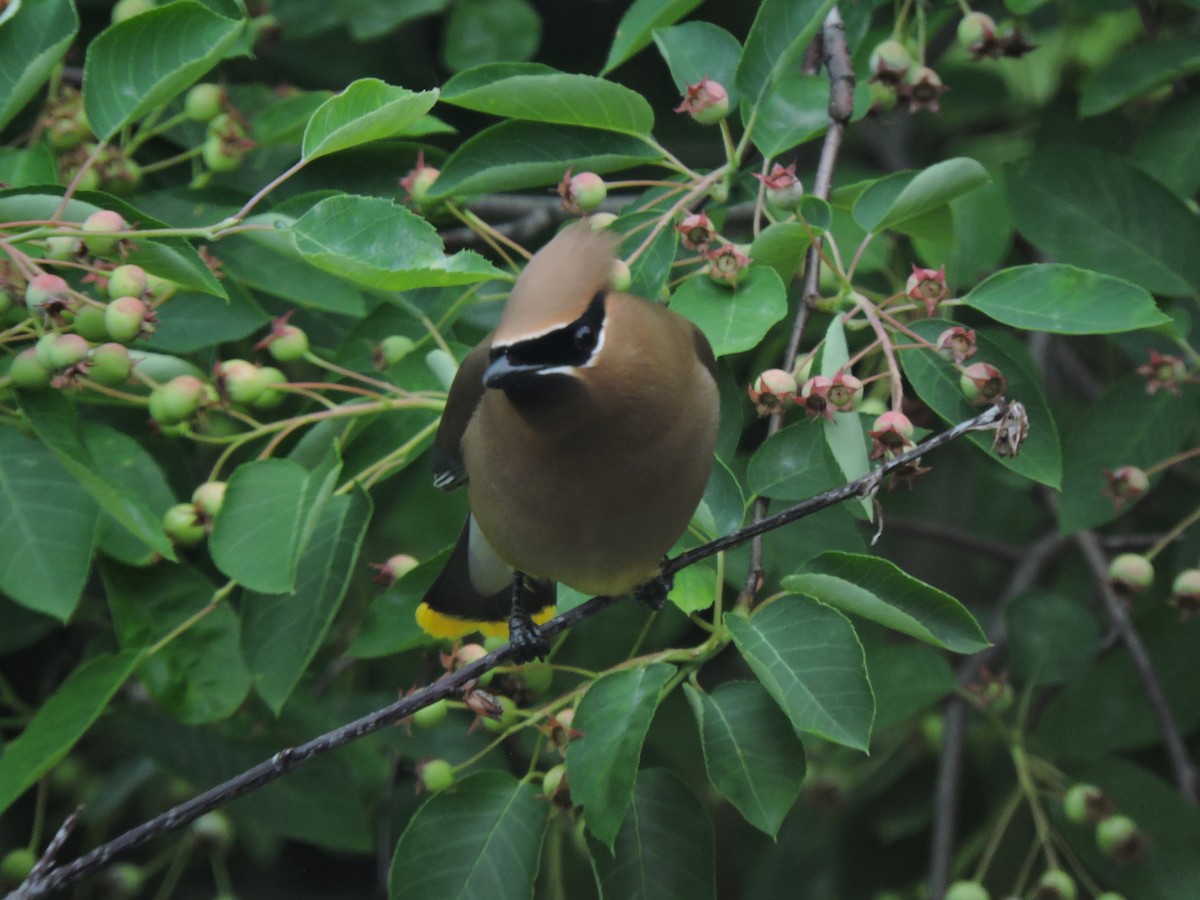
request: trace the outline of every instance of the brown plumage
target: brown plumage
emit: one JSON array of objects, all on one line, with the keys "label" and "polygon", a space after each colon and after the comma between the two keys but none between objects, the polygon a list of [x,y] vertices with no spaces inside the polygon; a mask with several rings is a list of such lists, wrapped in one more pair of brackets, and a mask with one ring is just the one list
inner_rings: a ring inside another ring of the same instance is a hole
[{"label": "brown plumage", "polygon": [[468,355],[454,380],[435,446],[435,483],[448,488],[467,482],[472,515],[446,568],[425,597],[417,618],[428,631],[453,637],[490,623],[503,634],[513,569],[535,580],[518,606],[536,620],[552,613],[554,581],[587,593],[624,594],[656,577],[662,557],[684,531],[708,481],[717,426],[715,364],[706,339],[690,322],[658,304],[607,289],[614,248],[613,238],[579,222],[566,229],[534,256],[516,283],[497,328]]}]

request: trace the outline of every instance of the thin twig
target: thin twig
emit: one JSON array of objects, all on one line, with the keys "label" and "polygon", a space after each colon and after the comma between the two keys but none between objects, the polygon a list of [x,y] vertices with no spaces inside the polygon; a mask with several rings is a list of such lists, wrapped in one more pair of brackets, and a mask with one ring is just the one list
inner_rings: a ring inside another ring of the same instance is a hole
[{"label": "thin twig", "polygon": [[1190,803],[1197,804],[1197,772],[1189,756],[1149,654],[1131,620],[1124,604],[1111,587],[1107,575],[1108,564],[1097,537],[1092,531],[1083,531],[1076,535],[1075,539],[1094,577],[1110,622],[1124,643],[1160,729],[1165,747],[1181,794]]},{"label": "thin twig", "polygon": [[[107,865],[116,856],[183,827],[207,813],[272,782],[313,757],[328,752],[402,720],[441,699],[460,693],[465,685],[516,655],[516,648],[507,643],[487,655],[388,706],[298,746],[281,750],[269,759],[142,824],[58,868],[48,868],[24,881],[6,900],[34,900],[56,892]],[[998,405],[931,438],[862,477],[665,561],[662,572],[666,578],[697,562],[850,498],[873,496],[890,473],[969,432],[994,428],[1005,414],[1006,406]],[[616,602],[619,598],[599,595],[539,626],[542,636],[549,640]]]}]

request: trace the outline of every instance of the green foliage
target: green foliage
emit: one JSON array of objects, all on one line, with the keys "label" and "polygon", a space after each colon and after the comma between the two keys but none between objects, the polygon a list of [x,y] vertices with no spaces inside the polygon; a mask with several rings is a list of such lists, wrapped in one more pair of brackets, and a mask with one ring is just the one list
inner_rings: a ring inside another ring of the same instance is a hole
[{"label": "green foliage", "polygon": [[[968,49],[954,39],[960,12],[950,5],[767,0],[757,4],[495,0],[161,0],[105,4],[23,0],[0,12],[0,725],[0,835],[39,854],[60,821],[82,802],[86,848],[486,652],[426,636],[413,616],[460,531],[468,502],[428,483],[429,452],[456,364],[491,330],[522,263],[572,211],[552,196],[568,174],[606,174],[605,214],[633,292],[695,323],[719,358],[720,432],[710,485],[676,553],[863,475],[926,436],[980,413],[966,368],[987,362],[1027,418],[926,453],[867,494],[680,571],[661,614],[627,601],[577,625],[536,668],[502,667],[419,718],[316,758],[227,807],[233,830],[200,866],[186,863],[187,842],[132,857],[148,896],[252,892],[251,866],[300,899],[336,880],[350,896],[378,891],[365,860],[390,856],[389,897],[716,897],[719,825],[722,897],[928,896],[933,880],[980,880],[993,895],[1027,895],[1046,870],[1066,870],[1089,896],[1183,897],[1200,878],[1199,819],[1172,745],[1194,748],[1200,722],[1194,597],[1169,585],[1200,558],[1197,503],[1200,124],[1200,40],[1193,0],[1166,0],[1140,10],[1043,0],[1011,0],[995,34]],[[1141,860],[1120,866],[1059,809],[1061,794],[1083,780],[1101,786],[1148,840]],[[1094,602],[1106,574],[1080,547],[1133,552],[1152,558],[1156,579],[1115,618]],[[953,873],[925,870],[933,821],[953,812],[930,801],[942,752],[964,769]],[[874,46],[899,39],[944,81],[869,70]],[[106,281],[120,264],[148,314],[122,334]],[[846,127],[831,125],[828,59],[855,72]],[[129,346],[130,377],[108,376],[87,355],[114,338]],[[676,115],[705,78],[729,114]],[[99,212],[126,225],[81,243],[83,223]],[[966,703],[965,738],[941,724],[943,702]],[[746,398],[761,372],[778,368],[773,396]],[[225,485],[219,509],[190,499],[207,482]],[[297,328],[305,335],[288,353],[270,341]],[[838,9],[849,55],[824,23]],[[584,599],[560,585],[560,610]]]}]

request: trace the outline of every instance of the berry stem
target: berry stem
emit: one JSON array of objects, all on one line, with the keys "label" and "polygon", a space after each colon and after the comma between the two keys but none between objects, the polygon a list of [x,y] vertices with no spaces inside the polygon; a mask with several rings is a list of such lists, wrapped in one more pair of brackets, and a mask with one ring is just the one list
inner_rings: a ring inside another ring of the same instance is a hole
[{"label": "berry stem", "polygon": [[[180,112],[156,124],[148,124],[139,130],[124,146],[125,156],[130,156],[148,140],[189,120],[185,112]],[[149,167],[143,166],[143,172],[150,171]]]},{"label": "berry stem", "polygon": [[1143,554],[1146,559],[1152,561],[1161,551],[1165,549],[1193,525],[1200,521],[1200,507],[1199,506],[1167,532],[1148,550]]},{"label": "berry stem", "polygon": [[143,174],[159,171],[189,160],[200,155],[203,151],[203,146],[198,146],[170,157],[151,163],[142,166],[141,170]]},{"label": "berry stem", "polygon": [[1169,468],[1179,463],[1195,457],[1200,456],[1200,445],[1194,447],[1170,457],[1143,470],[1147,476],[1151,475]]},{"label": "berry stem", "polygon": [[701,195],[714,183],[724,176],[728,170],[728,165],[723,165],[703,177],[699,177],[694,186],[659,217],[645,239],[626,259],[627,264],[631,265],[641,255],[660,232],[672,221],[679,212]]}]

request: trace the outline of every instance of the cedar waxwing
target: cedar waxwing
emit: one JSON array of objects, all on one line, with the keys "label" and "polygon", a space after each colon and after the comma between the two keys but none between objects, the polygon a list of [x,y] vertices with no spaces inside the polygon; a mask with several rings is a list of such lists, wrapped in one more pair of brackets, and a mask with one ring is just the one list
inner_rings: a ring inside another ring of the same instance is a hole
[{"label": "cedar waxwing", "polygon": [[496,328],[464,360],[452,384],[434,447],[435,486],[448,490],[467,483],[471,514],[447,563],[417,609],[418,624],[438,637],[459,637],[477,630],[491,636],[509,635],[527,657],[545,652],[536,626],[554,615],[555,581],[589,594],[620,595],[657,580],[663,556],[683,533],[704,492],[711,468],[718,423],[718,394],[713,353],[706,338],[691,322],[661,305],[609,289],[616,239],[581,222],[568,226],[534,256],[516,282]]}]

